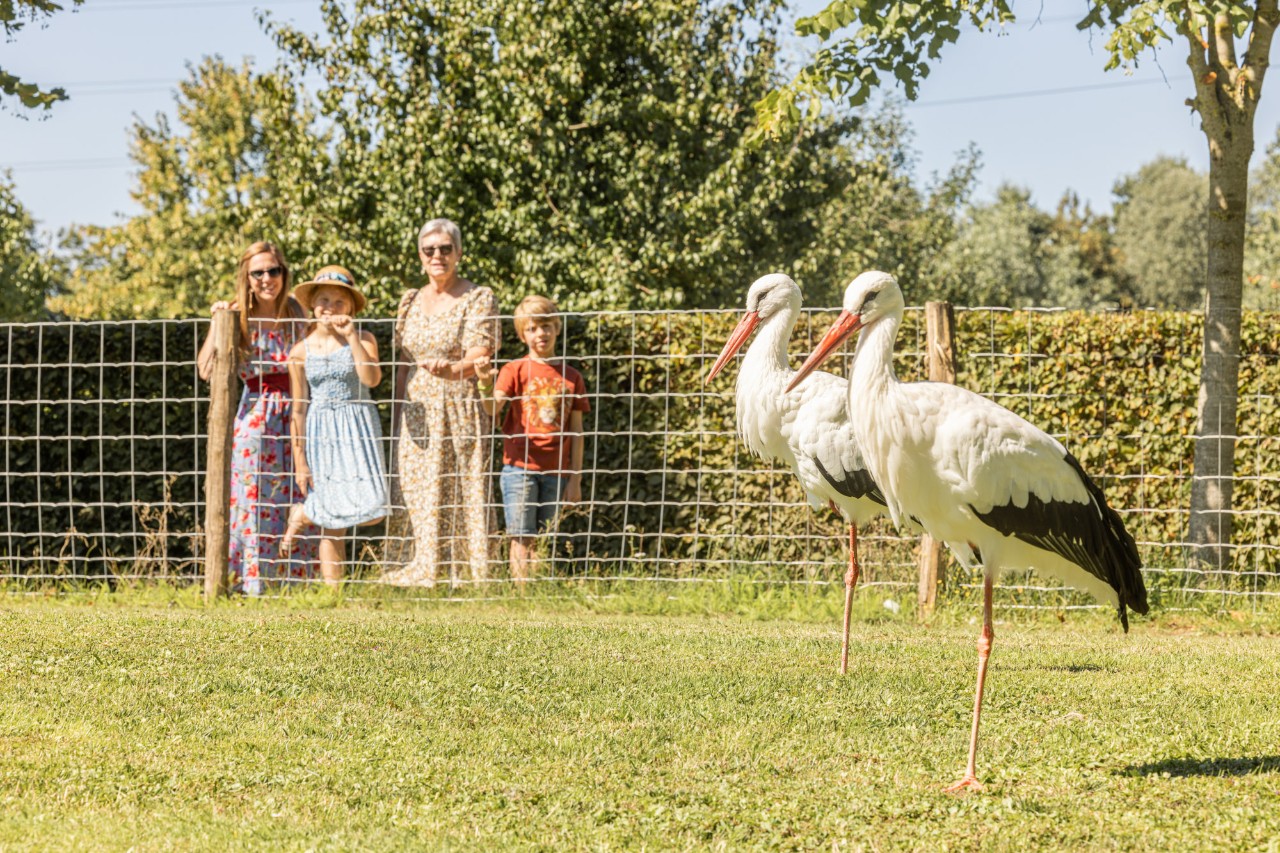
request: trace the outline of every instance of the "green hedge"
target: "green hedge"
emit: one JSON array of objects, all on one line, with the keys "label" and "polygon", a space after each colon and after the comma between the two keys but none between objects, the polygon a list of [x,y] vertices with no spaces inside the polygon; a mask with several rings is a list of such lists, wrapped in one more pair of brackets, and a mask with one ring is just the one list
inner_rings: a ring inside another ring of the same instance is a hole
[{"label": "green hedge", "polygon": [[[733,312],[605,314],[576,317],[566,324],[563,347],[588,381],[593,410],[587,417],[585,503],[565,518],[561,571],[671,577],[718,574],[752,565],[791,577],[837,578],[843,556],[843,527],[832,512],[811,513],[792,477],[749,456],[734,437],[733,366],[707,388],[702,379],[738,317]],[[0,544],[8,575],[183,575],[198,571],[207,390],[195,379],[194,356],[206,322],[0,326],[6,389],[6,534]],[[1186,570],[1180,545],[1187,523],[1201,324],[1195,315],[1158,313],[1096,314],[973,310],[957,312],[958,383],[994,398],[1061,439],[1091,471],[1136,536],[1156,586],[1249,590],[1275,581],[1280,525],[1275,415],[1280,378],[1273,315],[1249,313],[1244,321],[1233,572],[1208,580]],[[881,522],[864,533],[869,581],[914,582],[914,547]],[[922,313],[911,311],[900,335],[897,365],[902,379],[920,378],[923,365]],[[822,312],[804,317],[791,346],[798,363],[834,315]],[[523,353],[507,323],[502,359]],[[375,325],[385,353],[390,353],[389,323]],[[377,399],[390,397],[389,369]]]}]

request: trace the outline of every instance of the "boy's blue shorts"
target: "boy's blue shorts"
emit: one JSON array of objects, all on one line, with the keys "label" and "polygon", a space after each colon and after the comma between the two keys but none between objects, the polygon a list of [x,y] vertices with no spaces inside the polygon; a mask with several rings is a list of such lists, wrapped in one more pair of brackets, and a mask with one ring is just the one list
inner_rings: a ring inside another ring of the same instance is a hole
[{"label": "boy's blue shorts", "polygon": [[507,532],[512,536],[525,537],[534,536],[549,525],[556,513],[567,476],[559,474],[533,471],[518,466],[504,465],[500,478]]}]

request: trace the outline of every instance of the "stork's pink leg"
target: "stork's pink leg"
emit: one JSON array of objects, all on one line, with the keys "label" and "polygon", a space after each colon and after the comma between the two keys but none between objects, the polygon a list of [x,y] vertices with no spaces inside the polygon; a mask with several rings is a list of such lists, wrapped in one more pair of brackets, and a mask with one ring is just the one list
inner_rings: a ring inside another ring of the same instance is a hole
[{"label": "stork's pink leg", "polygon": [[847,674],[850,629],[851,609],[853,596],[860,573],[857,549],[857,530],[855,522],[849,524],[849,566],[845,579],[845,599],[840,674]]},{"label": "stork's pink leg", "polygon": [[993,579],[991,573],[985,573],[984,584],[984,613],[983,626],[978,642],[979,665],[972,727],[967,769],[963,778],[945,789],[948,792],[958,792],[965,789],[981,790],[983,786],[976,777],[976,760],[979,726],[987,665],[993,643],[992,608]]}]

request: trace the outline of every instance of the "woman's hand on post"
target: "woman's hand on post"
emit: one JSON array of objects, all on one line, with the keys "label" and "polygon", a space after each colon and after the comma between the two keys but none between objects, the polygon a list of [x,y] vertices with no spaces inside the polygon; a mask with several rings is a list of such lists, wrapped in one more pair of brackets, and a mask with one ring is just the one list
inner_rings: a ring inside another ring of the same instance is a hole
[{"label": "woman's hand on post", "polygon": [[222,300],[214,302],[211,306],[210,311],[210,316],[216,316],[217,312],[221,310],[235,310],[235,303],[229,301]]}]

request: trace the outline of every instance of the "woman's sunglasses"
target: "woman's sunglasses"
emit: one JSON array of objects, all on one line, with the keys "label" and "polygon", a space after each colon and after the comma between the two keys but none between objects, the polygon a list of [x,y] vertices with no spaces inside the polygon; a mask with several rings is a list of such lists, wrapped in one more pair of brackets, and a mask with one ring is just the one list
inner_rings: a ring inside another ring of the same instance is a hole
[{"label": "woman's sunglasses", "polygon": [[437,246],[429,246],[425,245],[420,247],[422,253],[427,257],[433,257],[438,250],[443,258],[452,254],[454,248],[451,242]]},{"label": "woman's sunglasses", "polygon": [[261,281],[265,278],[274,278],[279,276],[283,273],[283,268],[279,266],[275,266],[264,270],[253,270],[248,273],[250,277],[257,281]]}]

